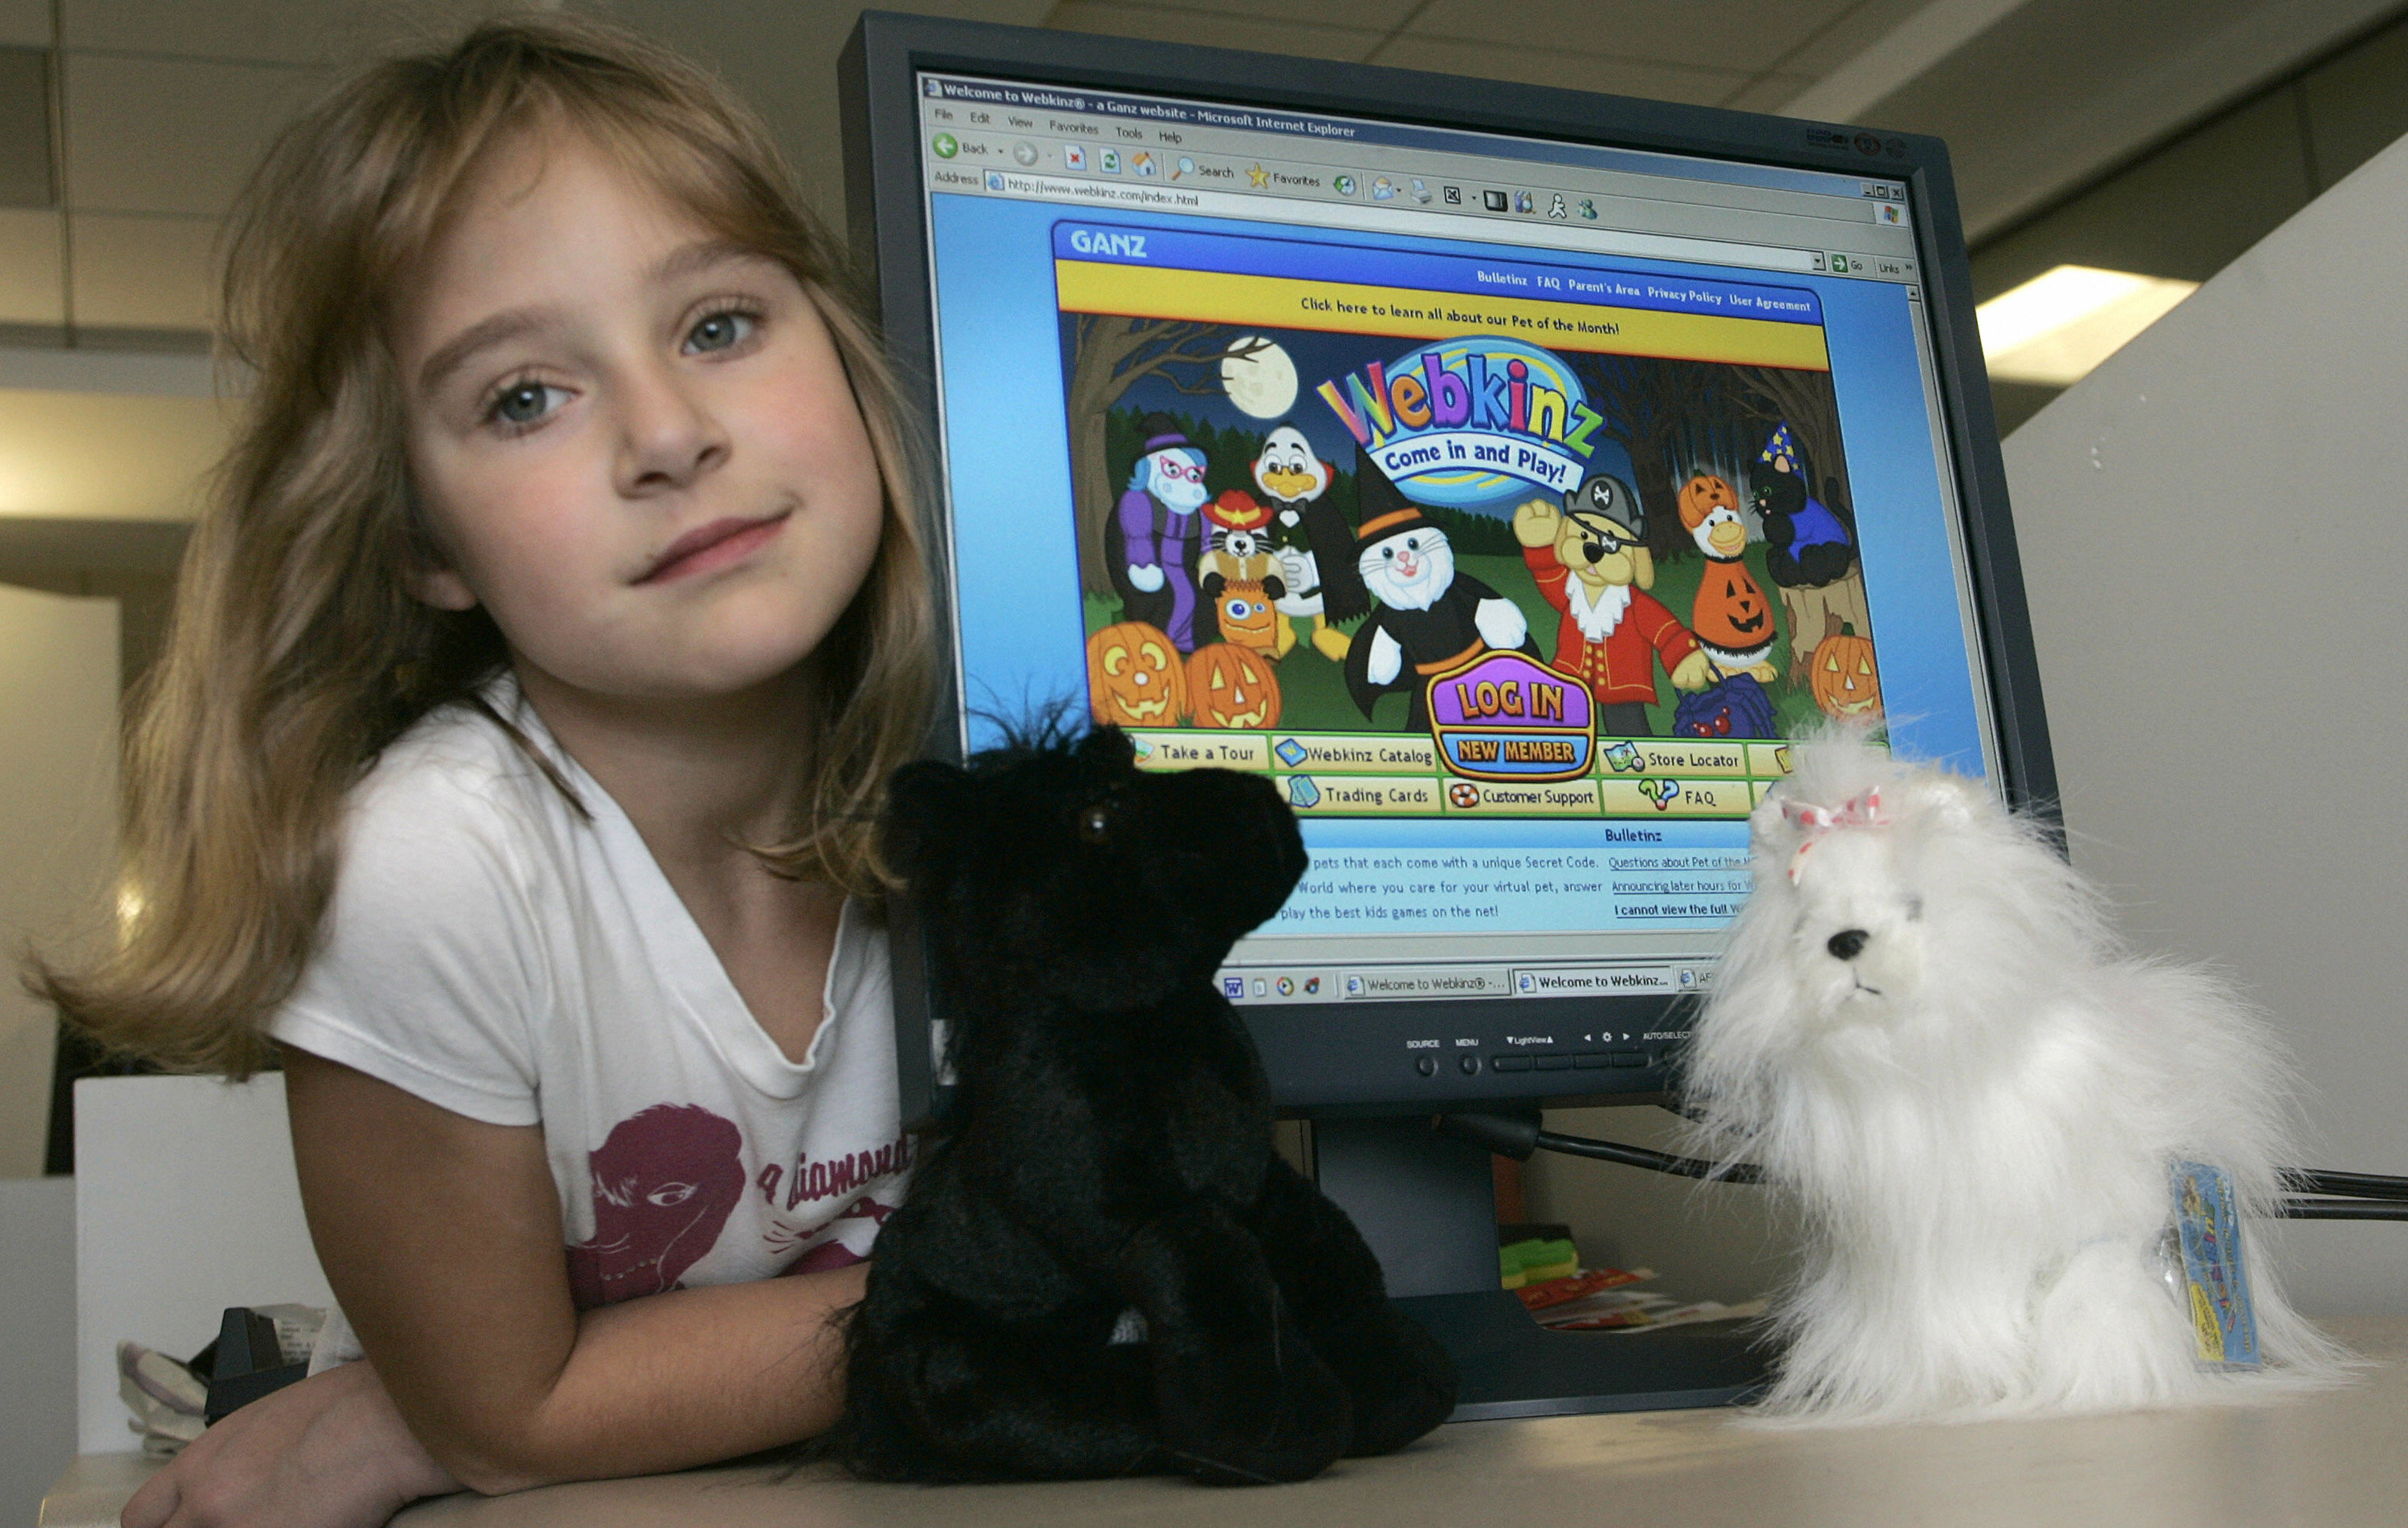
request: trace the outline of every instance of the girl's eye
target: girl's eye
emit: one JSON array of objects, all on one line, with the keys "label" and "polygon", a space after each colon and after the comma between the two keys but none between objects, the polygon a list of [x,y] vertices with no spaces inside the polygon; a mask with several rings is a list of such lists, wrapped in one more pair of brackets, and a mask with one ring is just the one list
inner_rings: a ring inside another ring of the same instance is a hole
[{"label": "girl's eye", "polygon": [[758,321],[752,315],[730,310],[710,314],[699,321],[689,333],[685,346],[689,354],[724,350],[735,346],[752,334]]},{"label": "girl's eye", "polygon": [[490,416],[513,425],[531,424],[539,421],[555,407],[554,396],[563,391],[539,382],[523,381],[508,388],[496,398],[490,411]]}]

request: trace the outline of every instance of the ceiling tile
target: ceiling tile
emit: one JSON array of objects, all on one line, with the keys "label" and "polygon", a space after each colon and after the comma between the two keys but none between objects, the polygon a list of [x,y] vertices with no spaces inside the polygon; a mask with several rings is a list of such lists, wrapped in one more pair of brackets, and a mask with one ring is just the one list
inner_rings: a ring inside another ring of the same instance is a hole
[{"label": "ceiling tile", "polygon": [[72,213],[69,223],[75,321],[79,326],[198,331],[208,328],[215,301],[212,251],[219,226],[216,220]]},{"label": "ceiling tile", "polygon": [[70,50],[96,50],[262,63],[327,64],[361,56],[403,38],[447,36],[480,16],[528,8],[507,0],[61,0],[61,43]]},{"label": "ceiling tile", "polygon": [[1776,112],[1784,104],[1815,81],[1812,77],[1783,73],[1762,76],[1749,82],[1720,104],[1733,109],[1759,112]]},{"label": "ceiling tile", "polygon": [[1675,63],[1749,75],[1771,67],[1827,23],[1850,8],[1851,0],[1719,0],[1715,3],[1668,5],[1656,0],[1433,0],[1410,22],[1408,36],[1455,38],[1508,45],[1541,55],[1558,51]]},{"label": "ceiling tile", "polygon": [[0,207],[48,207],[55,205],[49,76],[51,55],[48,50],[0,46]]},{"label": "ceiling tile", "polygon": [[50,210],[0,209],[0,323],[53,326],[64,323],[60,213]]},{"label": "ceiling tile", "polygon": [[1561,50],[1507,47],[1405,36],[1382,48],[1370,61],[1382,64],[1554,87],[1703,105],[1715,104],[1749,82],[1745,72],[1704,70],[1675,64],[1584,55]]},{"label": "ceiling tile", "polygon": [[0,458],[13,468],[0,482],[0,515],[54,516],[103,520],[172,521],[191,519],[196,508],[199,481],[226,448],[227,412],[214,400],[0,390]]},{"label": "ceiling tile", "polygon": [[50,47],[52,41],[52,19],[50,0],[0,0],[0,46]]},{"label": "ceiling tile", "polygon": [[[1394,28],[1412,14],[1419,0],[1317,0],[1308,8],[1292,0],[1104,0],[1113,8],[1231,14],[1289,21],[1306,18],[1313,24],[1383,31]],[[1076,7],[1081,0],[1066,0],[1054,11]],[[1049,19],[1048,25],[1068,26],[1066,22]]]},{"label": "ceiling tile", "polygon": [[1086,0],[1068,0],[1054,10],[1048,24],[1057,29],[1357,63],[1383,38],[1380,32],[1192,10],[1131,7]]},{"label": "ceiling tile", "polygon": [[1877,44],[1934,0],[1863,0],[1831,18],[1776,64],[1780,72],[1800,74],[1819,79]]},{"label": "ceiling tile", "polygon": [[321,71],[211,63],[69,54],[65,78],[66,193],[70,209],[222,216],[278,129],[324,85]]}]

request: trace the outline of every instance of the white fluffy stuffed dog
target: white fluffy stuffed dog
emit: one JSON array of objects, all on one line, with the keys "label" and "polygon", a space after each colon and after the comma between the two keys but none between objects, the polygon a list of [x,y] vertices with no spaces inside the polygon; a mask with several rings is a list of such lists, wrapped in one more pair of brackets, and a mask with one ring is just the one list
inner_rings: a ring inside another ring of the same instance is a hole
[{"label": "white fluffy stuffed dog", "polygon": [[2261,1256],[2248,1260],[2265,1371],[2206,1371],[2160,1248],[2170,1228],[2170,1164],[2183,1159],[2221,1166],[2247,1212],[2266,1210],[2278,1192],[2277,1164],[2294,1161],[2283,1124],[2286,1069],[2260,1022],[2204,974],[2120,957],[2094,893],[2032,822],[2010,815],[1983,786],[1936,769],[1900,764],[1852,735],[1800,745],[1796,773],[1753,814],[1754,887],[1696,1033],[1689,1081],[1711,1154],[1761,1164],[1774,1192],[1789,1194],[1806,1223],[1806,1264],[1774,1309],[1788,1349],[1764,1410],[1801,1418],[1883,1420],[2115,1408],[2196,1399],[2332,1376],[2339,1351],[2292,1310]]}]

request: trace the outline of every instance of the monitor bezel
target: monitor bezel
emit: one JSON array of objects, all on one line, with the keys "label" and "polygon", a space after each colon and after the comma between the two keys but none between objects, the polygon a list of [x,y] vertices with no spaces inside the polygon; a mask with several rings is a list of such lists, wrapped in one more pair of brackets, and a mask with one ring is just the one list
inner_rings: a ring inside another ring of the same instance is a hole
[{"label": "monitor bezel", "polygon": [[[1944,143],[1928,136],[1385,67],[871,11],[863,13],[839,62],[848,220],[855,278],[880,322],[906,404],[932,438],[937,418],[916,77],[922,70],[981,75],[1061,87],[1140,93],[1746,162],[1772,166],[1904,180],[1924,272],[1926,307],[1990,703],[2001,787],[2011,806],[2053,818],[2057,789],[1995,417],[1982,355],[1952,172]],[[1340,1029],[1329,1007],[1250,1003],[1240,1007],[1260,1048],[1284,1113],[1322,1116],[1526,1103],[1630,1102],[1665,1093],[1676,1064],[1662,1047],[1649,1047],[1646,1065],[1612,1072],[1416,1076],[1392,1069],[1401,1036],[1427,1033],[1441,1007],[1493,1028],[1509,1008],[1517,1026],[1577,1020],[1636,1033],[1671,1033],[1682,996],[1346,1004]],[[942,1098],[926,1043],[929,1007],[917,941],[905,907],[894,926],[898,1056],[907,1118],[941,1112]],[[947,664],[932,756],[959,759],[959,699]],[[935,512],[926,517],[935,564],[944,566],[948,524]],[[1390,1058],[1393,1083],[1361,1064],[1375,1050]],[[953,650],[952,610],[940,600],[939,642]]]}]

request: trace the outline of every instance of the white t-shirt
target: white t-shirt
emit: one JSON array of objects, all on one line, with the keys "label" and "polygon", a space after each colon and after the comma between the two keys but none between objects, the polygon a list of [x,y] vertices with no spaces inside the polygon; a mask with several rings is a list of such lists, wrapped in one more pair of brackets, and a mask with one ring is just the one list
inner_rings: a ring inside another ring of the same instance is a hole
[{"label": "white t-shirt", "polygon": [[824,987],[825,1018],[803,1062],[791,1062],[754,1020],[702,933],[623,810],[561,750],[507,679],[486,694],[551,761],[592,814],[589,821],[493,720],[464,705],[434,712],[389,749],[351,797],[341,869],[320,950],[270,1029],[276,1039],[360,1070],[457,1114],[500,1125],[540,1124],[559,1199],[573,1287],[580,1308],[680,1287],[742,1281],[857,1263],[905,1191],[912,1148],[899,1121],[885,932],[855,903],[845,905]]}]

